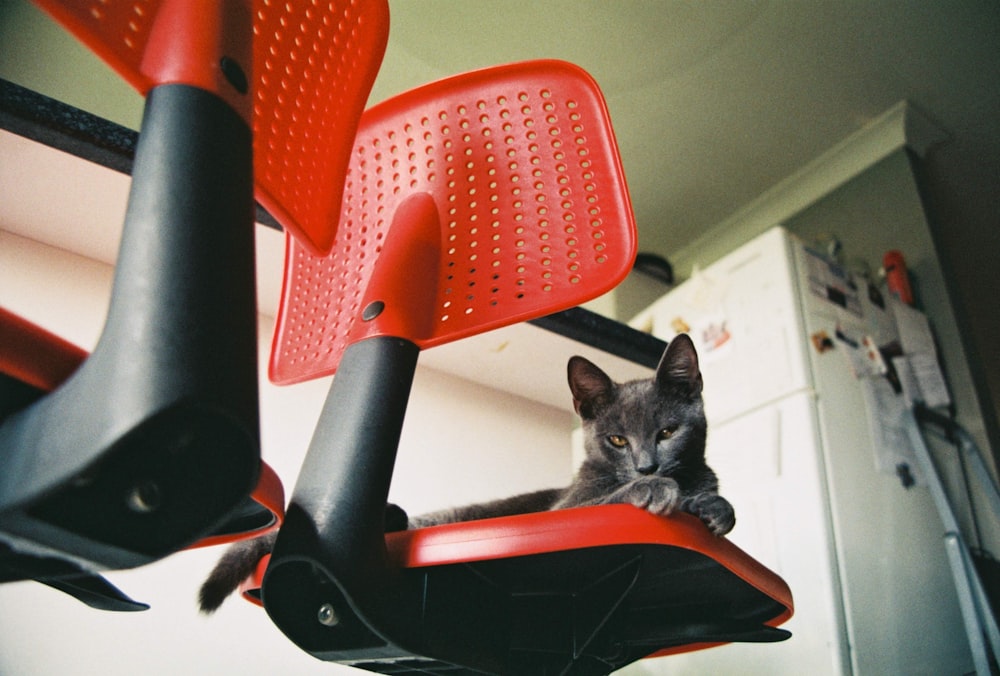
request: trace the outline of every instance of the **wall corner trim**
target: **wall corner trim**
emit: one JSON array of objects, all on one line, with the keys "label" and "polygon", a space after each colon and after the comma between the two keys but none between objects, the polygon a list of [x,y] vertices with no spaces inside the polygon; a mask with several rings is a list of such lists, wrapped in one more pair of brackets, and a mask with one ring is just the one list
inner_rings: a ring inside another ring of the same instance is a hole
[{"label": "wall corner trim", "polygon": [[894,152],[907,148],[922,157],[935,145],[949,140],[949,134],[906,100],[901,100],[857,130],[816,157],[717,224],[672,256],[672,261],[679,270],[688,270],[693,263],[706,264],[711,262],[702,259],[703,253],[708,251],[725,253],[772,227],[781,223],[835,190]]}]

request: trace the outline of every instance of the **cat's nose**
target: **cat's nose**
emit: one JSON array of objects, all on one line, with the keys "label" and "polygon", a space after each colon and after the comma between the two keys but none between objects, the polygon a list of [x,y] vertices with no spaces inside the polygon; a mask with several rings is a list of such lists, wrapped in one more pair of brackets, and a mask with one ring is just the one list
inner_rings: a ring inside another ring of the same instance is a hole
[{"label": "cat's nose", "polygon": [[655,463],[649,462],[651,463],[642,463],[636,466],[637,471],[641,474],[646,475],[650,475],[655,473],[659,466]]}]

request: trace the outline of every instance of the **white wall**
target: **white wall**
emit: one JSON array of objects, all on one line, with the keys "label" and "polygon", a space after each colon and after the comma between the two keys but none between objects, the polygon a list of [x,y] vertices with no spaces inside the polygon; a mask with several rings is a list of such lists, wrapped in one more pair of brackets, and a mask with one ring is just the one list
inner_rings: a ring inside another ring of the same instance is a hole
[{"label": "white wall", "polygon": [[[0,674],[192,674],[359,673],[352,669],[318,662],[290,643],[259,608],[233,598],[211,619],[198,615],[195,605],[196,589],[221,552],[221,547],[180,553],[141,569],[107,574],[110,580],[134,598],[153,605],[144,613],[115,614],[93,610],[61,593],[32,582],[0,585]],[[425,368],[418,368],[390,497],[414,513],[568,482],[571,470],[569,435],[574,423],[568,413]],[[0,303],[89,349],[100,335],[110,287],[110,266],[0,230]],[[278,389],[261,379],[262,454],[282,478],[289,495],[331,379]],[[261,374],[266,373],[265,363],[273,320],[260,316]]]}]

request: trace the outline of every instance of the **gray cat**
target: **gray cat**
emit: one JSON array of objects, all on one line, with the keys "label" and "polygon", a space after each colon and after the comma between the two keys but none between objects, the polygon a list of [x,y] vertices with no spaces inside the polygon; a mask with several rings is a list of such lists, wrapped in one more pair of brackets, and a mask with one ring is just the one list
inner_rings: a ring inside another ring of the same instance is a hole
[{"label": "gray cat", "polygon": [[[587,456],[569,486],[559,489],[548,489],[469,506],[448,509],[410,518],[394,504],[386,507],[386,532],[464,521],[592,505],[619,503],[632,504],[656,514],[666,515],[678,510],[696,515],[718,536],[729,532],[736,522],[732,505],[718,494],[718,480],[705,461],[706,423],[702,399],[702,379],[694,346],[689,336],[681,334],[668,345],[653,378],[619,384],[612,381],[602,370],[581,356],[569,359],[568,376],[576,412],[581,416]],[[200,610],[210,614],[252,573],[257,561],[273,547],[275,535],[234,544],[224,555],[201,588]]]}]

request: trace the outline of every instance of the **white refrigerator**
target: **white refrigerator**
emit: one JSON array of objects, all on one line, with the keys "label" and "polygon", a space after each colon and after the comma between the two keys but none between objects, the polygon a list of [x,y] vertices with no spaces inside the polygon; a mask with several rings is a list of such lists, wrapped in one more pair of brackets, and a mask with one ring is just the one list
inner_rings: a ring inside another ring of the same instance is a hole
[{"label": "white refrigerator", "polygon": [[818,676],[829,674],[965,674],[974,670],[943,545],[941,523],[926,487],[905,487],[893,470],[893,458],[880,439],[880,412],[864,389],[880,379],[859,377],[855,345],[868,335],[881,342],[892,329],[876,293],[778,226],[692,276],[635,318],[632,323],[668,341],[681,330],[695,338],[705,383],[704,396],[709,424],[708,461],[720,478],[722,494],[734,504],[738,521],[730,539],[785,578],[794,595],[795,615],[785,626],[794,636],[780,644],[736,644],[636,663],[621,674],[788,674]]}]

